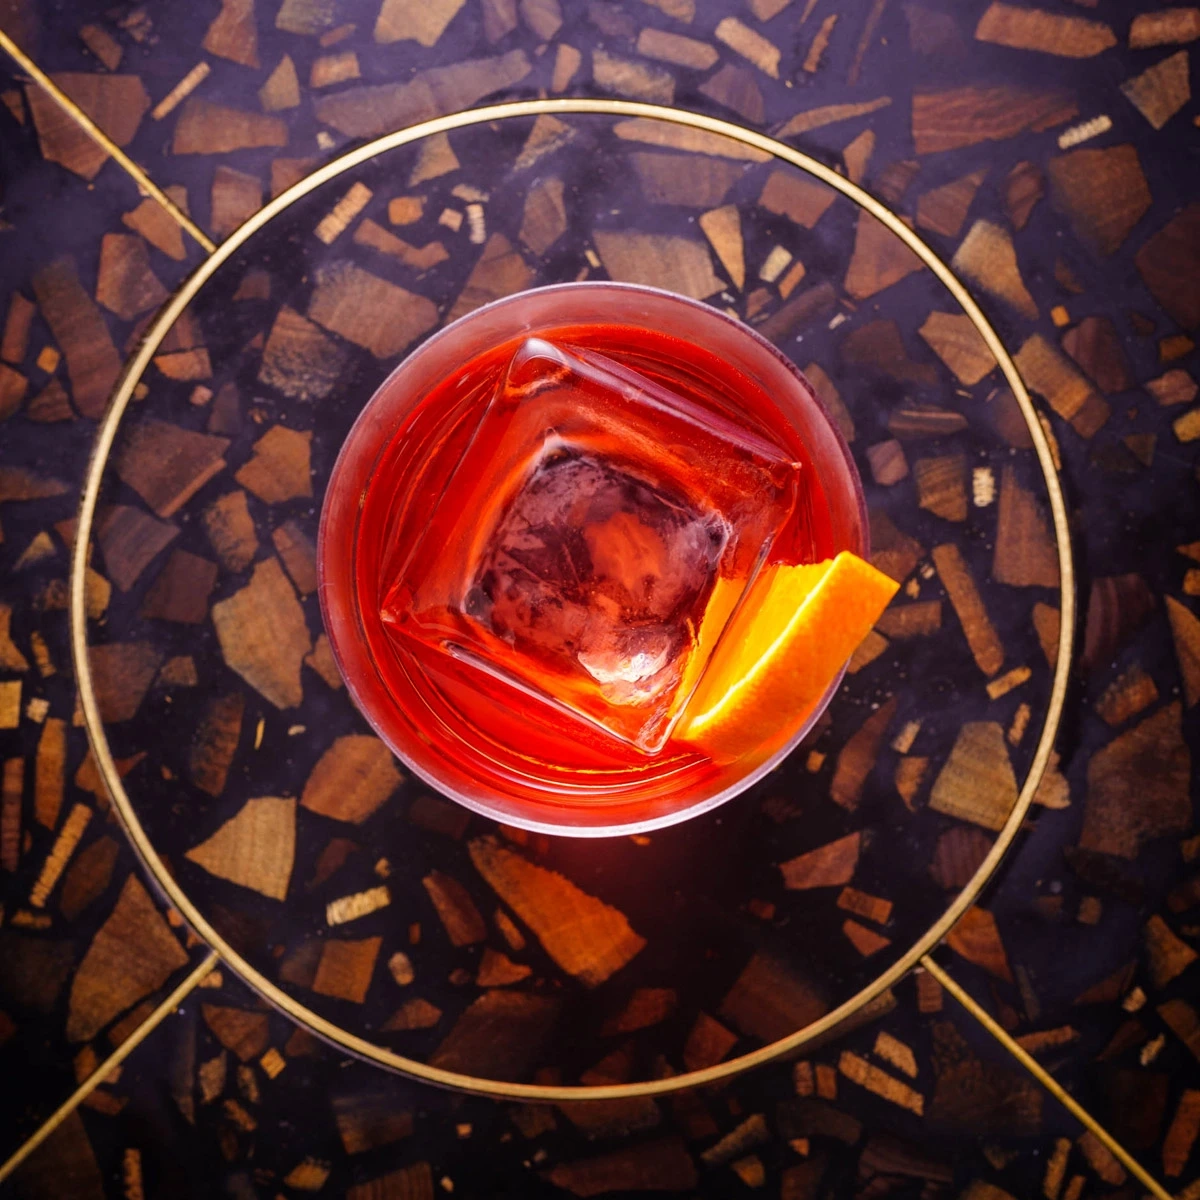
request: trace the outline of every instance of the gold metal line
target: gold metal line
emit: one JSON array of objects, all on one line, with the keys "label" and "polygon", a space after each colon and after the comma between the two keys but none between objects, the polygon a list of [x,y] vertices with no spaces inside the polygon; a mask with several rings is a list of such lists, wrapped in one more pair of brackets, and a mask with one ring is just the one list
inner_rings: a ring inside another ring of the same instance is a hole
[{"label": "gold metal line", "polygon": [[201,246],[210,254],[216,249],[216,243],[177,206],[165,192],[154,183],[144,169],[132,160],[117,144],[26,55],[7,33],[0,29],[0,47],[50,96],[52,100],[122,167],[132,177],[141,193],[152,198],[163,207],[178,224]]},{"label": "gold metal line", "polygon": [[[198,935],[218,950],[224,963],[284,1014],[342,1050],[427,1083],[493,1097],[558,1103],[664,1094],[714,1083],[774,1060],[830,1032],[901,979],[942,940],[980,893],[1019,831],[1047,766],[1064,707],[1075,628],[1075,576],[1064,498],[1047,441],[1030,396],[1011,356],[967,289],[935,252],[877,199],[815,159],[772,138],[707,115],[632,101],[562,98],[497,104],[439,117],[377,138],[316,169],[253,215],[200,264],[158,314],[119,379],[95,441],[79,508],[79,525],[73,551],[70,596],[71,644],[83,715],[96,762],[133,847],[163,891]],[[1024,786],[992,848],[966,886],[919,940],[860,992],[795,1034],[713,1067],[665,1079],[592,1087],[550,1086],[508,1083],[439,1069],[385,1049],[334,1024],[297,1001],[253,967],[222,938],[168,872],[142,826],[115,765],[98,708],[88,652],[85,577],[90,540],[107,461],[134,388],[172,324],[215,272],[257,232],[307,194],[361,163],[426,137],[493,121],[554,113],[641,117],[714,133],[767,152],[824,182],[867,211],[904,242],[929,267],[971,319],[992,352],[1023,413],[1045,479],[1057,543],[1061,580],[1059,653],[1044,725]]]},{"label": "gold metal line", "polygon": [[957,1002],[1061,1105],[1101,1142],[1142,1185],[1158,1200],[1172,1200],[1171,1194],[1081,1105],[972,997],[928,955],[921,957],[920,963]]},{"label": "gold metal line", "polygon": [[153,1010],[129,1037],[106,1059],[14,1154],[0,1166],[0,1185],[4,1182],[79,1106],[104,1080],[113,1069],[121,1064],[152,1031],[177,1009],[179,1005],[200,983],[220,961],[217,951],[210,951],[197,967]]}]

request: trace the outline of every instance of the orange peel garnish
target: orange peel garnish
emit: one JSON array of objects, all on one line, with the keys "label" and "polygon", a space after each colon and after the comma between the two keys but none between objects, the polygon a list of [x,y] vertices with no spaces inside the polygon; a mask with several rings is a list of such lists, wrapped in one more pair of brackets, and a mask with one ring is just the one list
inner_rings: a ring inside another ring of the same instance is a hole
[{"label": "orange peel garnish", "polygon": [[675,738],[723,763],[776,746],[785,730],[798,728],[898,591],[899,584],[851,552],[841,552],[835,559],[812,565],[774,565],[763,569],[720,641],[675,730]]}]

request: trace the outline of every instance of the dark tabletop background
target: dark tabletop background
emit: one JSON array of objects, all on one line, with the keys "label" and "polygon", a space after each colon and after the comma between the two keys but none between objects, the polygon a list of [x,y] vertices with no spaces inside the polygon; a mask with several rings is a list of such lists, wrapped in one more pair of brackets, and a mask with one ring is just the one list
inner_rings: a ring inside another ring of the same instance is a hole
[{"label": "dark tabletop background", "polygon": [[[1200,670],[1200,637],[1188,623],[1200,582],[1183,547],[1200,537],[1195,443],[1188,440],[1186,380],[1174,405],[1142,386],[1172,370],[1194,374],[1200,263],[1196,209],[1200,107],[1191,99],[1157,130],[1120,90],[1125,81],[1182,51],[1190,69],[1191,46],[1129,47],[1130,21],[1150,3],[1044,0],[1048,11],[1107,24],[1116,44],[1082,60],[984,43],[973,37],[984,3],[779,1],[599,0],[465,0],[435,44],[375,42],[376,5],[349,0],[283,5],[309,15],[311,33],[277,28],[276,0],[246,0],[258,47],[251,63],[202,51],[217,5],[0,2],[0,22],[47,71],[139,75],[154,105],[200,60],[212,68],[195,95],[259,113],[258,91],[286,53],[299,75],[299,104],[282,110],[287,146],[185,156],[171,154],[175,112],[134,121],[128,151],[160,184],[186,187],[191,216],[215,234],[209,200],[215,172],[229,166],[271,187],[272,159],[326,160],[352,141],[316,120],[309,72],[316,57],[354,51],[361,77],[336,87],[403,81],[431,67],[525,52],[520,78],[489,100],[547,95],[565,46],[581,53],[565,94],[605,94],[593,73],[596,50],[636,65],[616,94],[663,100],[772,131],[803,109],[890,97],[890,105],[791,139],[831,165],[864,128],[877,138],[863,184],[909,215],[930,189],[987,166],[970,211],[1013,231],[1019,267],[1041,314],[1035,322],[985,302],[1013,351],[1035,330],[1054,342],[1087,317],[1107,317],[1137,385],[1109,394],[1110,419],[1088,438],[1053,416],[1079,569],[1081,622],[1091,653],[1074,675],[1059,745],[1071,805],[1039,812],[985,898],[1014,971],[1011,982],[951,954],[945,964],[1015,1034],[1053,1033],[1033,1042],[1046,1066],[1170,1187],[1200,1197],[1200,1153],[1195,1151],[1200,1025],[1196,1014],[1200,897],[1195,830],[1132,842],[1130,857],[1077,850],[1087,810],[1106,786],[1104,747],[1159,712],[1182,707],[1182,742],[1174,724],[1120,761],[1148,797],[1188,785]],[[22,1197],[285,1196],[430,1197],[556,1196],[603,1176],[626,1194],[908,1196],[1132,1196],[1141,1194],[947,997],[909,977],[884,1019],[812,1054],[810,1062],[835,1069],[844,1048],[866,1055],[883,1029],[915,1049],[924,1115],[902,1110],[828,1070],[817,1072],[821,1096],[798,1096],[791,1063],[777,1064],[707,1093],[663,1101],[624,1131],[589,1139],[571,1113],[522,1108],[433,1091],[348,1060],[290,1027],[228,975],[166,1020],[6,1189]],[[67,577],[66,531],[96,425],[94,406],[57,396],[69,382],[48,324],[35,312],[27,346],[5,368],[0,397],[0,606],[9,607],[15,656],[0,662],[0,682],[23,682],[19,723],[0,730],[0,760],[25,762],[23,791],[8,803],[0,898],[0,1158],[15,1150],[135,1021],[82,1048],[65,1037],[65,1004],[72,974],[137,867],[103,801],[87,787],[83,730],[68,728],[67,800],[96,808],[83,844],[90,870],[69,905],[54,899],[33,927],[20,913],[54,833],[36,821],[34,765],[45,718],[72,719],[73,697],[61,583]],[[84,288],[94,293],[101,239],[140,203],[133,182],[111,161],[89,180],[43,157],[28,84],[5,61],[0,86],[0,314],[52,259],[72,255]],[[1151,203],[1117,245],[1098,248],[1044,180],[1064,129],[1104,115],[1112,124],[1085,147],[1135,146]],[[912,136],[913,95],[965,86],[1063,90],[1078,114],[1051,129],[918,156]],[[196,1090],[195,1069],[216,1062],[222,1047],[199,1005],[210,998],[250,1014],[261,1046],[280,1047],[286,1066],[273,1079],[252,1058]],[[717,64],[700,71],[648,59],[635,49],[642,29],[665,29],[716,47]],[[1152,677],[1156,700],[1135,718],[1111,728],[1094,709],[1105,689],[1136,667]],[[728,15],[756,30],[782,52],[775,79],[713,37]],[[204,256],[186,237],[182,259],[151,249],[154,272],[169,288]],[[1166,261],[1148,276],[1138,250],[1171,224]],[[17,466],[64,483],[54,495],[26,498]],[[1014,179],[1043,192],[1021,222]],[[809,57],[817,32],[836,14],[824,55]],[[948,260],[961,236],[926,235]],[[131,123],[128,111],[100,114],[109,130]],[[734,1131],[734,1144],[705,1153]]]}]

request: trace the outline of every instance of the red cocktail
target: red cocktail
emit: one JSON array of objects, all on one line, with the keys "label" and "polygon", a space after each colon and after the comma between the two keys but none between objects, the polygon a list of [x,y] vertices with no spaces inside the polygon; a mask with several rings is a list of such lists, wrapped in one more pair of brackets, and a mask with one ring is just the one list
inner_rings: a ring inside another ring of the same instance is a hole
[{"label": "red cocktail", "polygon": [[385,741],[424,780],[479,812],[525,827],[581,834],[622,832],[670,823],[728,799],[776,763],[814,721],[825,701],[778,713],[752,753],[722,763],[676,737],[689,700],[754,581],[775,563],[817,563],[845,550],[866,554],[862,491],[847,449],[808,384],[777,351],[735,319],[674,295],[617,284],[571,284],[512,296],[460,319],[409,357],[372,398],[348,438],[329,484],[320,531],[321,596],[328,633],[351,694]]}]

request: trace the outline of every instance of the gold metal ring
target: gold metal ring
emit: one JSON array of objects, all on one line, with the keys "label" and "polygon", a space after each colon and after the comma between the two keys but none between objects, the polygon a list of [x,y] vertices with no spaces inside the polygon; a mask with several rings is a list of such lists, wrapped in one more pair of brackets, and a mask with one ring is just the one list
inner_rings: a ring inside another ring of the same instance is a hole
[{"label": "gold metal ring", "polygon": [[[439,117],[376,139],[324,165],[277,197],[241,226],[199,266],[161,310],[119,378],[96,438],[81,500],[78,533],[73,547],[70,598],[71,643],[83,715],[95,759],[130,841],[159,888],[193,928],[247,984],[286,1015],[344,1051],[428,1083],[475,1094],[526,1101],[563,1102],[653,1096],[715,1083],[788,1054],[828,1033],[894,985],[948,934],[994,873],[1021,826],[1050,759],[1065,700],[1075,628],[1074,571],[1065,505],[1051,452],[1031,398],[1009,353],[969,292],[932,249],[876,198],[817,160],[770,137],[706,115],[639,102],[602,99],[542,99],[494,105]],[[943,915],[900,959],[854,996],[799,1032],[732,1060],[671,1078],[607,1086],[550,1086],[508,1083],[442,1070],[383,1049],[317,1015],[258,972],[217,933],[167,871],[141,825],[115,765],[98,708],[88,654],[84,575],[100,488],[118,428],[136,386],[166,333],[215,271],[257,232],[309,192],[380,154],[436,134],[508,118],[571,113],[648,118],[724,136],[788,162],[843,194],[882,223],[927,265],[965,311],[991,351],[1016,398],[1029,429],[1049,495],[1061,576],[1061,613],[1057,662],[1045,721],[1030,769],[1015,805],[986,858]]]}]

